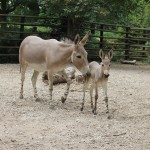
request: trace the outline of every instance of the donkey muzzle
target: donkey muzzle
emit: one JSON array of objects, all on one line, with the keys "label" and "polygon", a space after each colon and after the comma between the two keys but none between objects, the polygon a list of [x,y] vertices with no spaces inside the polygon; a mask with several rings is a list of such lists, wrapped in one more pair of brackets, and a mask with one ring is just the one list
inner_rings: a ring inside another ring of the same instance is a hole
[{"label": "donkey muzzle", "polygon": [[92,74],[89,72],[87,72],[86,75],[88,77]]},{"label": "donkey muzzle", "polygon": [[109,74],[104,74],[105,78],[108,78],[109,76]]}]

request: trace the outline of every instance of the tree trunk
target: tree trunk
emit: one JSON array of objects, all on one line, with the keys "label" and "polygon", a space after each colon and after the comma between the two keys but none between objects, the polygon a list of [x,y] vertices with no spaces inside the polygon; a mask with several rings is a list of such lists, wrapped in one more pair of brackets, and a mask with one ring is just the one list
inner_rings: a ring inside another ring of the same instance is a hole
[{"label": "tree trunk", "polygon": [[[1,0],[1,5],[0,14],[7,14],[7,4],[6,0]],[[7,20],[7,16],[1,16],[0,19],[1,22],[6,22]],[[8,26],[5,24],[1,24],[1,28],[4,29]]]},{"label": "tree trunk", "polygon": [[73,33],[74,25],[74,19],[70,17],[68,17],[67,20],[67,35],[70,35],[68,36],[73,37]]}]

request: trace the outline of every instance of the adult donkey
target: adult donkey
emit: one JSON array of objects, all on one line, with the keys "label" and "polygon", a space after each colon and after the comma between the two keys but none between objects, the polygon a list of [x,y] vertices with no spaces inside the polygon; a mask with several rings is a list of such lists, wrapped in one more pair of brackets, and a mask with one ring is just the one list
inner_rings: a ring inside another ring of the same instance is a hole
[{"label": "adult donkey", "polygon": [[74,40],[74,44],[68,44],[60,42],[54,39],[44,40],[36,36],[29,36],[24,39],[21,44],[19,50],[19,59],[21,70],[21,86],[20,97],[22,100],[23,96],[23,86],[25,78],[25,74],[27,66],[31,66],[34,70],[32,78],[32,82],[34,93],[34,97],[35,97],[37,101],[39,98],[37,93],[36,84],[37,78],[40,72],[48,71],[49,89],[50,97],[50,101],[52,100],[53,82],[53,74],[64,69],[67,65],[72,63],[73,65],[83,73],[83,75],[88,75],[89,71],[89,69],[87,57],[87,53],[84,47],[85,44],[88,39],[89,35],[87,34],[85,35],[81,41],[80,42],[80,37],[77,33]]},{"label": "adult donkey", "polygon": [[[53,85],[60,83],[67,83],[67,84],[64,94],[61,98],[62,103],[64,103],[66,100],[69,93],[69,89],[72,82],[72,78],[73,79],[75,78],[75,74],[76,70],[74,66],[69,64],[68,66],[61,71],[60,71],[53,75]],[[60,43],[61,42],[69,44],[74,44],[74,42],[71,37],[65,36],[67,37],[63,37],[60,39]],[[42,81],[48,85],[48,73],[49,72],[45,71],[42,76]]]}]

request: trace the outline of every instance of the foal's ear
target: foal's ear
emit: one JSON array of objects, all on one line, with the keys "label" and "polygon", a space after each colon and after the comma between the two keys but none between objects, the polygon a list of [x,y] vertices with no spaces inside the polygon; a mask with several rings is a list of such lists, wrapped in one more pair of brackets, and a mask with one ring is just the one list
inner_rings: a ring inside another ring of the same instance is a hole
[{"label": "foal's ear", "polygon": [[104,55],[103,49],[100,49],[99,54],[99,58],[100,56],[101,60],[105,58],[105,53]]},{"label": "foal's ear", "polygon": [[76,34],[74,41],[75,44],[78,44],[80,42],[80,38],[79,34]]},{"label": "foal's ear", "polygon": [[113,49],[111,49],[108,53],[108,58],[111,60],[113,57]]},{"label": "foal's ear", "polygon": [[79,44],[83,45],[83,47],[86,43],[89,37],[89,34],[87,33],[80,42]]}]

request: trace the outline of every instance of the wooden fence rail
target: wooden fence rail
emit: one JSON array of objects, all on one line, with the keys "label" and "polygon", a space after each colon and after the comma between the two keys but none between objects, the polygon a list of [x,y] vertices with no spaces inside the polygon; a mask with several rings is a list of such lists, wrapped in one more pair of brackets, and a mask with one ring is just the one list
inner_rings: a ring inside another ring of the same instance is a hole
[{"label": "wooden fence rail", "polygon": [[72,26],[68,26],[67,20],[62,20],[62,18],[46,17],[27,16],[11,15],[6,15],[0,14],[0,63],[10,62],[8,63],[18,62],[18,52],[20,43],[26,36],[31,35],[37,35],[45,39],[53,38],[60,39],[60,37],[68,35],[73,35],[69,32],[72,30],[73,34],[80,33],[82,35],[91,30],[90,38],[87,44],[86,43],[86,48],[89,54],[89,60],[98,60],[98,52],[100,48],[104,48],[104,50],[108,50],[113,47],[114,49],[114,60],[121,60],[119,59],[132,60],[134,59],[139,60],[146,60],[150,52],[150,29],[142,28],[135,28],[127,26],[110,24],[106,24],[97,22],[78,22],[77,25]]},{"label": "wooden fence rail", "polygon": [[90,28],[90,22],[86,22],[88,23],[84,25],[81,25],[88,30],[91,30],[91,34],[92,33],[90,37],[96,38],[98,40],[92,40],[89,42],[93,43],[93,48],[92,45],[91,43],[88,47],[90,56],[92,56],[92,59],[96,57],[98,57],[98,50],[94,50],[94,46],[95,47],[98,49],[99,46],[100,48],[102,47],[107,50],[113,47],[114,49],[116,59],[120,59],[131,60],[135,59],[138,60],[147,60],[145,59],[149,58],[150,48],[150,28],[135,28],[127,26],[119,25],[108,24],[94,23],[94,28],[92,22],[92,28]]}]

